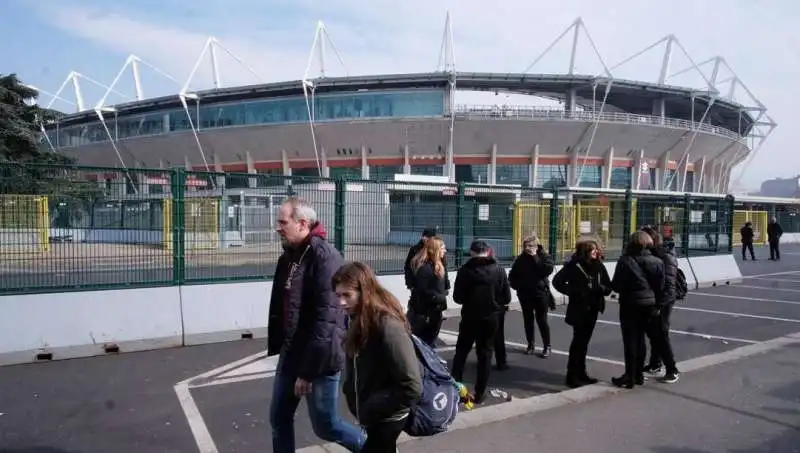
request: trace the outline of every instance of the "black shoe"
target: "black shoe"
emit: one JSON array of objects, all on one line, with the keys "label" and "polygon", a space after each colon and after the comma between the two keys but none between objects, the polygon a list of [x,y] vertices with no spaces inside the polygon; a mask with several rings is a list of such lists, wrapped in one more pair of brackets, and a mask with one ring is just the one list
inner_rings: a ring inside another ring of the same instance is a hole
[{"label": "black shoe", "polygon": [[670,371],[672,372],[668,372],[660,379],[660,383],[661,382],[669,384],[676,383],[679,379],[681,374],[677,371]]},{"label": "black shoe", "polygon": [[578,376],[578,379],[582,382],[587,385],[597,384],[599,381],[585,373],[582,374],[584,375]]},{"label": "black shoe", "polygon": [[473,394],[472,398],[474,405],[479,405],[484,403],[485,401],[485,395],[483,394]]},{"label": "black shoe", "polygon": [[634,389],[634,382],[627,376],[623,375],[623,376],[611,378],[611,383],[618,387],[629,389]]},{"label": "black shoe", "polygon": [[544,347],[540,356],[542,357],[540,358],[548,358],[551,354],[552,351],[550,346],[549,345]]},{"label": "black shoe", "polygon": [[586,383],[576,377],[572,376],[567,376],[565,383],[566,386],[573,389],[576,388],[582,387],[582,386],[586,385]]},{"label": "black shoe", "polygon": [[501,364],[497,364],[495,368],[496,368],[497,371],[505,371],[511,368],[510,367],[507,363],[503,363]]},{"label": "black shoe", "polygon": [[662,368],[660,365],[651,365],[653,364],[646,366],[643,370],[643,372],[649,374],[653,375],[658,374],[661,372]]}]

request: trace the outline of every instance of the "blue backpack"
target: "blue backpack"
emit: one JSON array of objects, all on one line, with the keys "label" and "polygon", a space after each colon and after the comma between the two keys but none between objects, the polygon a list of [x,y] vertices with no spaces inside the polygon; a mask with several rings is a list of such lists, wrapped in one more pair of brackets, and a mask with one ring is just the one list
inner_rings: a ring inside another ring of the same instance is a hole
[{"label": "blue backpack", "polygon": [[422,393],[417,403],[412,409],[407,420],[404,430],[407,434],[413,437],[419,437],[430,436],[447,431],[458,413],[459,399],[459,393],[456,381],[452,378],[445,361],[440,358],[436,351],[412,333],[411,337],[421,366],[422,388]]}]

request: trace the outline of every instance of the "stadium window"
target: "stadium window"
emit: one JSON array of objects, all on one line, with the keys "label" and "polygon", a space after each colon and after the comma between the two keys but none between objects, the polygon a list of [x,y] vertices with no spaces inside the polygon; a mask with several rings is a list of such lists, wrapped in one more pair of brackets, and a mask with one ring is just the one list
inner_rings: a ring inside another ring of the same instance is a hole
[{"label": "stadium window", "polygon": [[390,166],[374,165],[369,167],[369,179],[375,181],[394,181],[394,174],[402,174],[403,170],[402,166]]},{"label": "stadium window", "polygon": [[611,173],[611,179],[609,187],[613,189],[626,189],[630,186],[631,182],[631,168],[627,167],[613,167]]},{"label": "stadium window", "polygon": [[340,178],[352,180],[355,179],[361,179],[362,175],[361,168],[351,167],[329,167],[329,178]]},{"label": "stadium window", "polygon": [[602,169],[600,166],[584,165],[582,171],[580,165],[576,170],[580,178],[578,186],[582,187],[593,188],[597,188],[601,187],[601,179]]},{"label": "stadium window", "polygon": [[455,182],[487,184],[488,182],[488,165],[484,164],[476,164],[474,165],[455,165]]},{"label": "stadium window", "polygon": [[411,174],[414,175],[437,176],[444,176],[444,169],[443,165],[411,165]]},{"label": "stadium window", "polygon": [[529,175],[530,169],[530,165],[518,164],[502,164],[496,166],[496,180],[497,184],[517,184],[526,187],[530,185]]},{"label": "stadium window", "polygon": [[551,188],[557,185],[562,186],[566,184],[567,178],[567,165],[539,165],[538,168],[534,187],[540,187]]}]

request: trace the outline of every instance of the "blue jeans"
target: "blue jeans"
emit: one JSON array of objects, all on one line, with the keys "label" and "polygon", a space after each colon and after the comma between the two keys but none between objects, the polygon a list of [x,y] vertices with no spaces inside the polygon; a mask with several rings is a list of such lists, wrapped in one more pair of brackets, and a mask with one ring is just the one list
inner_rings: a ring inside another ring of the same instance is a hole
[{"label": "blue jeans", "polygon": [[[328,442],[334,442],[353,452],[359,452],[365,440],[363,433],[359,428],[342,420],[338,414],[339,379],[341,375],[337,374],[330,376],[322,377],[312,381],[312,392],[305,397],[313,430],[318,437]],[[295,443],[294,418],[300,399],[293,394],[296,377],[289,374],[283,374],[279,371],[275,377],[270,409],[270,422],[272,430],[273,453],[295,453]]]}]

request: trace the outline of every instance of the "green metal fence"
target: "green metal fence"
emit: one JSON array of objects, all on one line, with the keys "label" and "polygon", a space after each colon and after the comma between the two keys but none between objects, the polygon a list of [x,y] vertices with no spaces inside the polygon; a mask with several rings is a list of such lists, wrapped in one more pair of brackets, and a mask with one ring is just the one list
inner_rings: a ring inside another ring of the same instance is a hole
[{"label": "green metal fence", "polygon": [[[729,253],[733,199],[691,197],[680,195],[668,197],[623,192],[605,193],[481,185],[289,177],[275,174],[219,173],[188,171],[184,169],[129,169],[86,167],[69,168],[0,164],[0,220],[0,236],[0,291],[6,293],[45,292],[270,279],[282,250],[275,228],[277,207],[289,196],[302,196],[314,206],[328,233],[328,238],[347,259],[366,262],[380,274],[401,274],[408,247],[418,241],[423,228],[435,227],[448,246],[450,263],[458,267],[465,259],[470,242],[479,238],[488,242],[502,262],[511,263],[524,237],[534,232],[557,258],[568,258],[579,236],[589,233],[602,239],[609,259],[619,255],[631,230],[647,223],[674,234],[680,255]],[[37,200],[25,203],[14,202],[21,199]]]}]

